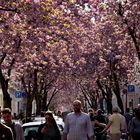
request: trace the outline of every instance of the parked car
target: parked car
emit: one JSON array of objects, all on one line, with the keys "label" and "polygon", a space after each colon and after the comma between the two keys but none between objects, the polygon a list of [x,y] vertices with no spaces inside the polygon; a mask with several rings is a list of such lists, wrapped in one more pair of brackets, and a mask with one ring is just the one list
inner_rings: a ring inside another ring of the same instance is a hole
[{"label": "parked car", "polygon": [[39,122],[37,121],[41,122],[45,122],[45,117],[34,117],[33,122]]},{"label": "parked car", "polygon": [[[32,140],[30,139],[36,140],[37,138],[37,132],[40,125],[41,124],[45,122],[45,117],[44,119],[40,117],[40,120],[39,118],[34,120],[33,122],[24,123],[22,126],[24,132],[25,140]],[[56,120],[56,122],[59,128],[61,135],[62,137],[64,126],[63,122],[62,122],[58,120]]]},{"label": "parked car", "polygon": [[[62,118],[54,115],[54,118],[57,123],[61,128],[62,129],[64,129],[64,123]],[[43,123],[44,121],[45,123],[45,117],[35,117],[33,120],[33,122],[38,122],[38,121]]]},{"label": "parked car", "polygon": [[38,128],[41,123],[42,122],[30,122],[28,123],[24,123],[22,126],[24,133],[25,140],[29,140],[33,139],[36,140],[37,138],[37,134]]}]

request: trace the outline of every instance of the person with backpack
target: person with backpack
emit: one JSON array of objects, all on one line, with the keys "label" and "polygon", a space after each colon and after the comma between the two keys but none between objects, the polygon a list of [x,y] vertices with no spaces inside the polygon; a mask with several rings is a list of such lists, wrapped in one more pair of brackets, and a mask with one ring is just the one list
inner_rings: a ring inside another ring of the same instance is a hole
[{"label": "person with backpack", "polygon": [[[95,127],[96,129],[95,130],[96,140],[106,140],[106,133],[102,134],[100,132],[105,129],[103,128],[105,127],[107,123],[107,119],[106,118],[103,114],[103,111],[100,109],[97,110],[97,115],[95,117]],[[100,124],[105,124],[103,126]]]},{"label": "person with backpack", "polygon": [[4,110],[3,108],[2,115],[4,122],[4,124],[9,127],[10,127],[13,133],[14,140],[25,140],[23,130],[20,124],[18,123],[13,122],[12,119],[11,109],[7,108],[5,108]]},{"label": "person with backpack", "polygon": [[109,133],[111,138],[111,140],[120,140],[121,138],[121,116],[119,112],[119,108],[117,107],[113,107],[112,112],[113,110],[113,114],[109,116],[109,121],[105,128],[100,132],[101,134],[104,133],[109,129]]},{"label": "person with backpack", "polygon": [[140,108],[136,108],[135,111],[135,117],[133,117],[129,125],[129,126],[130,140],[132,138],[134,140],[139,140],[140,138]]},{"label": "person with backpack", "polygon": [[121,139],[126,140],[128,140],[128,128],[126,119],[124,115],[120,114],[121,122],[120,126],[121,124],[120,128],[121,134]]},{"label": "person with backpack", "polygon": [[126,120],[127,125],[128,127],[131,120],[132,120],[133,116],[130,112],[130,108],[126,108],[126,112],[125,112],[124,116]]}]

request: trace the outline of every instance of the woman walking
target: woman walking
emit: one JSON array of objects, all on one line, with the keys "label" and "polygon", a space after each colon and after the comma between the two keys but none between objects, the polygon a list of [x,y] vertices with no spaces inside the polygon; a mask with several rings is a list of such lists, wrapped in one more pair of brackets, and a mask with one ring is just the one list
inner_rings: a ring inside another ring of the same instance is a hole
[{"label": "woman walking", "polygon": [[38,131],[38,140],[61,140],[61,137],[59,129],[54,118],[52,113],[50,112],[46,112],[45,114],[45,118],[46,122],[45,123],[40,125]]}]

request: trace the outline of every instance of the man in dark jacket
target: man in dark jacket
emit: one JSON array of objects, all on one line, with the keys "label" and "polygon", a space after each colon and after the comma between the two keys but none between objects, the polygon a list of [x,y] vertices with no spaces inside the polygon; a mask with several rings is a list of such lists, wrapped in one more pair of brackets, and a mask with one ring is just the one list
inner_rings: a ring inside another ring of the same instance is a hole
[{"label": "man in dark jacket", "polygon": [[10,108],[4,108],[2,112],[2,114],[4,122],[5,125],[11,128],[13,134],[14,140],[25,140],[24,135],[24,133],[21,125],[18,123],[12,121],[12,113]]},{"label": "man in dark jacket", "polygon": [[5,125],[1,123],[0,124],[0,140],[14,140],[13,137],[13,135],[11,129]]},{"label": "man in dark jacket", "polygon": [[129,122],[131,121],[133,117],[131,113],[130,114],[130,109],[128,108],[126,108],[126,114],[125,112],[124,116],[126,120],[127,126],[129,126]]},{"label": "man in dark jacket", "polygon": [[[96,129],[95,130],[96,140],[102,140],[100,139],[105,140],[106,140],[106,133],[102,134],[100,132],[105,128],[103,126],[99,126],[99,124],[95,123],[95,127]],[[96,115],[95,119],[98,123],[107,124],[107,120],[105,116],[103,115],[103,111],[100,109],[98,109],[97,113],[97,117]]]}]

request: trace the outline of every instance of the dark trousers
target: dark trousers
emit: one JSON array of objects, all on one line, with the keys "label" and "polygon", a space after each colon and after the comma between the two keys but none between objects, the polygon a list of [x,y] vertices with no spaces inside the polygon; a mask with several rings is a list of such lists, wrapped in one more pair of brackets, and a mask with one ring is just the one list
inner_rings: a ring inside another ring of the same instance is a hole
[{"label": "dark trousers", "polygon": [[135,140],[140,140],[140,133],[135,133],[132,135],[132,139]]},{"label": "dark trousers", "polygon": [[106,140],[106,138],[107,134],[105,133],[101,134],[100,132],[100,134],[96,134],[96,140]]}]

